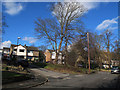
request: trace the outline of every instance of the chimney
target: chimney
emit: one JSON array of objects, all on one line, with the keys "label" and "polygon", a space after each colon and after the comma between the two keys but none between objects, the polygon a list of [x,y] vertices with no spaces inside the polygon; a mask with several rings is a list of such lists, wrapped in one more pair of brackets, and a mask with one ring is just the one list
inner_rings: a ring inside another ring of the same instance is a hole
[{"label": "chimney", "polygon": [[26,47],[26,43],[24,46]]}]

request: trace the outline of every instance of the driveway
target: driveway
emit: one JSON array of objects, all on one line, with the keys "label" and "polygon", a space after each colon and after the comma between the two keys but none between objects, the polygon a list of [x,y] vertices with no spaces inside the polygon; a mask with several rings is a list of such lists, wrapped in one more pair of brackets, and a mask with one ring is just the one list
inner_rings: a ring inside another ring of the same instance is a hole
[{"label": "driveway", "polygon": [[40,85],[33,88],[109,88],[107,87],[112,88],[117,87],[119,86],[116,86],[118,75],[119,74],[112,74],[109,72],[100,72],[93,74],[88,74],[90,75],[84,74],[80,74],[76,75],[61,73],[56,72],[44,69],[45,68],[31,68],[31,71],[35,73],[37,75],[42,75],[48,78],[48,83],[47,81],[44,85]]}]

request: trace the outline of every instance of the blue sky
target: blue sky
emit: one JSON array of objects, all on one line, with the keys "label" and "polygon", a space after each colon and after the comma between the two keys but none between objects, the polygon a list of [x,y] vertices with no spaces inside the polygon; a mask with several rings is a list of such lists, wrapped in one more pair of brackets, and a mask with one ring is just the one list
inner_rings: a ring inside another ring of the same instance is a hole
[{"label": "blue sky", "polygon": [[[34,30],[35,26],[34,22],[38,17],[45,18],[50,18],[52,17],[52,13],[48,10],[49,6],[52,2],[24,2],[18,3],[14,2],[10,3],[11,2],[7,3],[3,3],[2,11],[4,16],[6,16],[6,23],[7,23],[9,27],[7,28],[5,28],[5,34],[3,34],[3,46],[8,46],[12,43],[13,44],[17,44],[17,37],[21,37],[20,41],[19,39],[19,44],[23,44],[21,45],[27,44],[28,46],[33,44],[36,46],[44,45],[45,43],[40,40],[35,39],[35,32]],[[85,28],[90,30],[92,32],[96,32],[99,34],[104,31],[104,30],[108,28],[112,29],[113,32],[116,37],[118,37],[118,17],[118,2],[100,2],[96,3],[92,2],[88,3],[87,1],[87,3],[83,3],[83,5],[84,5],[88,8],[88,12],[85,13],[85,17],[83,19],[84,25],[85,23]]]}]

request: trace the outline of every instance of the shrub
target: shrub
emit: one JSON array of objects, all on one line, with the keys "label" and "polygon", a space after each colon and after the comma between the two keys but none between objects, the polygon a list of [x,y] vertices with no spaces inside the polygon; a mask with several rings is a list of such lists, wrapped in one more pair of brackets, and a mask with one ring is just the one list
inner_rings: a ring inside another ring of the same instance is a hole
[{"label": "shrub", "polygon": [[5,67],[5,70],[8,70],[8,67]]}]

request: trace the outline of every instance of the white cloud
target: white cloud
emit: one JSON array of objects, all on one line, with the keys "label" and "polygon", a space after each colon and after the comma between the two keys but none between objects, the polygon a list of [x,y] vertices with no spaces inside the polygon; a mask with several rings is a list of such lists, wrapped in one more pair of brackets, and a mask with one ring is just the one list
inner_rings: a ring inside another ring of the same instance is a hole
[{"label": "white cloud", "polygon": [[10,47],[11,43],[11,41],[9,39],[8,41],[4,41],[4,42],[0,44],[0,48],[2,49],[4,47]]},{"label": "white cloud", "polygon": [[[96,27],[96,30],[101,30],[110,29],[114,30],[112,29],[116,29],[116,26],[118,23],[117,19],[118,21],[118,17],[115,18],[111,19],[112,20],[109,19],[105,20],[100,24]],[[114,26],[113,27],[113,25],[114,25]]]},{"label": "white cloud", "polygon": [[38,40],[32,37],[24,37],[22,40],[26,41],[30,43],[34,43]]},{"label": "white cloud", "polygon": [[[82,7],[83,8],[79,8],[74,11],[74,13],[72,13],[73,17],[75,12],[78,16],[84,15],[83,14],[88,12],[90,10],[98,7],[99,6],[99,2],[75,2],[77,1],[73,2],[71,1],[66,3],[62,2],[63,6],[63,9],[62,7],[63,11],[64,17],[68,9],[69,11],[73,9],[73,7],[77,5],[78,6]],[[60,7],[57,3],[53,4],[55,5],[55,7],[52,13],[54,17],[55,16],[61,11],[61,9],[58,7]],[[67,13],[69,14],[71,13]],[[66,1],[67,0],[65,0],[65,1]],[[69,6],[70,6],[70,7],[69,8]],[[69,16],[70,15],[68,15],[68,16]],[[67,18],[67,17],[66,16],[66,18]]]},{"label": "white cloud", "polygon": [[6,9],[5,12],[11,15],[13,15],[17,14],[24,9],[23,8],[23,7],[21,3],[11,2],[5,2],[4,5]]},{"label": "white cloud", "polygon": [[99,2],[81,2],[84,6],[84,7],[88,9],[88,11],[92,9],[97,8],[99,6]]}]

